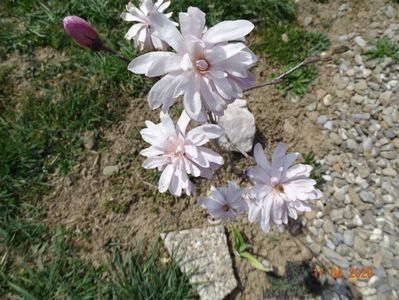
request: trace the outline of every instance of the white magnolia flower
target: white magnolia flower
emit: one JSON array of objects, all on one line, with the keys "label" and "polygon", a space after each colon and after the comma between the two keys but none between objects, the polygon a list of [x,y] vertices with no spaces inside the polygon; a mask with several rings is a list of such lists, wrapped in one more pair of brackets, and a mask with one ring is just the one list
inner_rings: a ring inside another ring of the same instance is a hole
[{"label": "white magnolia flower", "polygon": [[198,204],[203,207],[208,209],[209,213],[213,220],[208,220],[211,222],[219,222],[223,219],[235,217],[238,214],[243,212],[247,210],[247,205],[245,201],[242,197],[243,190],[237,187],[236,182],[229,182],[227,187],[216,188],[212,186],[211,187],[209,195],[206,197],[202,197],[198,199]]},{"label": "white magnolia flower", "polygon": [[167,191],[176,196],[180,196],[183,189],[188,196],[193,193],[194,187],[188,176],[199,177],[199,176],[208,178],[212,177],[214,169],[223,164],[223,158],[215,152],[202,146],[212,139],[218,138],[224,133],[223,128],[217,125],[205,124],[197,127],[191,130],[186,133],[186,128],[190,120],[189,116],[184,111],[177,123],[176,127],[168,114],[161,112],[160,115],[161,123],[155,124],[150,121],[145,122],[147,128],[140,130],[142,138],[152,146],[141,151],[140,154],[147,157],[142,166],[147,169],[158,168],[162,173],[159,182],[159,191],[162,193]]},{"label": "white magnolia flower", "polygon": [[246,173],[255,185],[250,189],[248,194],[249,218],[250,222],[260,221],[263,232],[268,232],[271,224],[287,224],[288,220],[288,216],[294,219],[297,218],[297,211],[311,211],[310,207],[306,204],[306,200],[316,199],[322,196],[321,191],[315,188],[316,181],[309,178],[312,166],[302,164],[292,165],[298,157],[299,153],[292,153],[286,154],[288,148],[287,144],[279,143],[272,155],[271,165],[266,157],[260,144],[255,145],[254,154],[257,164],[255,167],[251,167],[247,169]]},{"label": "white magnolia flower", "polygon": [[254,26],[251,22],[245,20],[229,21],[222,22],[207,30],[205,28],[205,15],[199,8],[189,7],[187,13],[179,13],[180,32],[168,18],[160,14],[153,15],[151,20],[154,28],[154,34],[173,48],[176,52],[150,52],[136,58],[129,64],[128,69],[136,74],[144,74],[150,77],[166,75],[154,85],[149,94],[149,103],[152,110],[161,106],[165,113],[179,96],[184,95],[183,101],[185,110],[191,118],[200,122],[206,122],[206,111],[210,110],[217,115],[222,115],[228,104],[242,96],[242,91],[253,84],[254,78],[248,71],[250,67],[254,65],[257,59],[253,52],[242,42],[244,36],[251,32]]},{"label": "white magnolia flower", "polygon": [[[133,39],[136,47],[140,49],[141,51],[145,49],[151,50],[156,49],[160,50],[164,50],[167,48],[167,44],[154,35],[154,29],[151,20],[151,16],[158,13],[162,14],[170,5],[170,1],[158,0],[154,5],[152,0],[142,0],[140,7],[139,9],[130,2],[126,7],[127,12],[121,13],[121,18],[126,21],[139,22],[133,25],[128,31],[124,37],[129,40]],[[168,13],[163,15],[167,18],[170,18],[173,13]]]}]

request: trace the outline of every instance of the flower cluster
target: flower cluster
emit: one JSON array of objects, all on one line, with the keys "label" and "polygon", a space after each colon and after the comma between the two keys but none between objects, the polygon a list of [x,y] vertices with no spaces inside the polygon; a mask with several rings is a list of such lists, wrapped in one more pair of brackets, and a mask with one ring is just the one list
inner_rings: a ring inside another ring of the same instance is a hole
[{"label": "flower cluster", "polygon": [[292,165],[298,157],[298,153],[290,153],[286,154],[288,147],[286,144],[280,143],[273,152],[271,162],[268,161],[260,144],[255,145],[254,154],[257,165],[247,169],[246,174],[254,184],[243,193],[240,189],[233,190],[232,186],[229,185],[228,199],[222,203],[220,193],[215,193],[215,189],[211,189],[212,193],[210,198],[200,198],[199,203],[204,207],[208,208],[210,215],[219,219],[234,216],[232,210],[228,210],[223,214],[223,210],[228,208],[230,203],[234,203],[235,207],[244,207],[244,202],[246,202],[248,210],[248,218],[250,222],[260,221],[263,232],[268,232],[272,224],[287,224],[289,217],[297,219],[297,211],[309,211],[310,207],[306,203],[306,201],[316,199],[321,197],[321,191],[315,188],[316,181],[309,178],[312,167],[308,165],[300,164]]},{"label": "flower cluster", "polygon": [[[163,41],[153,34],[154,30],[151,19],[154,14],[161,14],[170,6],[170,1],[164,2],[164,0],[158,0],[154,5],[152,0],[143,0],[139,9],[130,2],[126,7],[127,12],[122,13],[121,16],[122,19],[129,22],[139,22],[133,25],[128,31],[124,37],[129,40],[133,39],[136,47],[141,51],[145,49],[152,50],[152,49],[163,50],[167,49],[167,44]],[[166,18],[170,18],[172,15],[172,13],[163,14]]]},{"label": "flower cluster", "polygon": [[150,121],[145,122],[147,128],[141,130],[141,137],[152,146],[143,150],[140,154],[147,157],[142,166],[147,169],[158,168],[162,173],[159,182],[159,191],[162,193],[167,191],[176,196],[180,196],[183,190],[187,195],[191,195],[195,188],[189,179],[189,175],[196,177],[204,177],[209,178],[213,176],[213,170],[223,164],[223,158],[215,152],[202,146],[212,139],[220,137],[223,133],[223,129],[219,125],[205,124],[197,127],[191,130],[186,133],[186,129],[190,119],[184,111],[175,126],[169,115],[162,112],[160,114],[161,123],[155,124]]},{"label": "flower cluster", "polygon": [[229,103],[242,96],[242,90],[251,86],[255,80],[248,70],[256,63],[257,58],[242,41],[245,36],[253,30],[254,26],[251,22],[243,20],[222,22],[207,30],[205,26],[205,15],[199,8],[189,7],[187,13],[179,13],[180,33],[173,23],[164,14],[153,14],[151,20],[154,35],[169,45],[176,52],[150,52],[136,58],[129,64],[128,69],[132,72],[152,77],[165,76],[154,85],[149,94],[149,103],[152,110],[161,106],[165,113],[174,103],[178,97],[183,96],[183,104],[188,115],[193,119],[200,122],[206,122],[207,118],[206,111],[210,111],[217,115],[223,115],[224,111]]},{"label": "flower cluster", "polygon": [[[142,166],[147,169],[157,168],[161,172],[158,187],[161,194],[167,191],[176,196],[181,196],[183,192],[188,195],[194,194],[194,186],[189,177],[200,177],[211,178],[215,170],[224,163],[221,155],[204,146],[209,140],[221,137],[224,133],[223,128],[215,124],[203,124],[188,131],[187,127],[191,119],[205,123],[210,115],[222,116],[228,105],[242,96],[242,91],[253,86],[254,78],[249,69],[257,62],[257,56],[245,45],[245,38],[255,26],[247,20],[224,21],[208,29],[205,25],[205,15],[199,8],[189,7],[187,12],[179,14],[179,31],[176,24],[170,20],[171,14],[162,13],[170,6],[170,1],[158,0],[155,4],[150,0],[143,0],[138,8],[129,2],[121,17],[126,21],[137,22],[127,31],[125,38],[134,40],[135,46],[140,50],[163,50],[146,53],[132,60],[128,66],[129,71],[151,77],[163,76],[151,89],[148,98],[151,109],[162,107],[159,125],[146,120],[146,128],[141,130],[141,136],[150,146],[140,152],[146,158]],[[316,182],[310,178],[312,166],[294,163],[298,157],[297,153],[287,153],[288,145],[280,143],[274,151],[270,163],[264,153],[261,145],[257,144],[254,149],[254,155],[257,165],[248,168],[245,173],[254,185],[244,190],[240,188],[233,182],[229,182],[227,187],[212,187],[208,196],[199,198],[198,203],[209,211],[210,221],[215,222],[234,217],[238,214],[247,211],[249,222],[260,222],[263,231],[268,232],[272,224],[286,224],[289,217],[297,219],[297,211],[310,211],[307,201],[321,197],[321,192],[315,188]],[[75,16],[69,16],[64,19],[64,28],[79,44],[95,51],[104,50],[115,53],[103,44],[96,30],[87,21]],[[167,112],[179,97],[183,98],[184,110],[175,126]],[[166,51],[170,47],[172,51]]]}]

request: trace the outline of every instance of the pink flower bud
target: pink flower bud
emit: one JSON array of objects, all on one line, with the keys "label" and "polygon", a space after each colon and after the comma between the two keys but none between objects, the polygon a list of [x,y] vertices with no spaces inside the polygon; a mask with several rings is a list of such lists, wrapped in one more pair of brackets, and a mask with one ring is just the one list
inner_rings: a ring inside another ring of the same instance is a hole
[{"label": "pink flower bud", "polygon": [[88,22],[81,18],[77,16],[68,16],[64,18],[63,23],[65,31],[79,44],[85,47],[92,49],[93,51],[97,51],[101,50],[103,46],[100,38],[97,32]]}]

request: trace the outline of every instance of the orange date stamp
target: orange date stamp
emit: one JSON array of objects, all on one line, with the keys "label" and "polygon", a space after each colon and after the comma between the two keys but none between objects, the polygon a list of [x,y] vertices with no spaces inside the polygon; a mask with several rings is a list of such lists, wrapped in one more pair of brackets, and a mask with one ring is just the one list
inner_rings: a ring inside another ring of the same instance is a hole
[{"label": "orange date stamp", "polygon": [[[344,270],[340,267],[332,267],[329,269],[315,265],[313,266],[312,267],[312,275],[317,278],[322,277],[328,274],[335,279],[336,278],[342,278],[347,276],[344,276]],[[349,274],[346,279],[353,280],[370,279],[374,274],[374,269],[371,267],[350,267],[349,270]]]}]

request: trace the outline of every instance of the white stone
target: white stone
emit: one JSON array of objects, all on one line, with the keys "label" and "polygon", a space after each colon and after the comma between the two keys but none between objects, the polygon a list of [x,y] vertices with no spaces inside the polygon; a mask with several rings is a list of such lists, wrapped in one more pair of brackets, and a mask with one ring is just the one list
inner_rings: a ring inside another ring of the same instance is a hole
[{"label": "white stone", "polygon": [[118,166],[106,166],[103,170],[103,175],[108,176],[110,176],[119,172],[119,170]]},{"label": "white stone", "polygon": [[355,38],[355,42],[359,47],[364,48],[367,44],[365,40],[360,36],[358,36]]},{"label": "white stone", "polygon": [[248,110],[246,100],[238,99],[231,104],[226,109],[223,116],[219,117],[218,124],[225,129],[225,136],[219,137],[219,143],[222,149],[229,151],[242,152],[240,151],[248,152],[252,150],[254,137],[256,130],[254,115]]},{"label": "white stone", "polygon": [[232,266],[232,260],[229,252],[224,226],[211,226],[213,227],[200,228],[164,233],[160,234],[169,253],[175,258],[183,273],[191,274],[190,281],[195,287],[199,295],[202,300],[222,300],[237,287],[237,283]]}]

